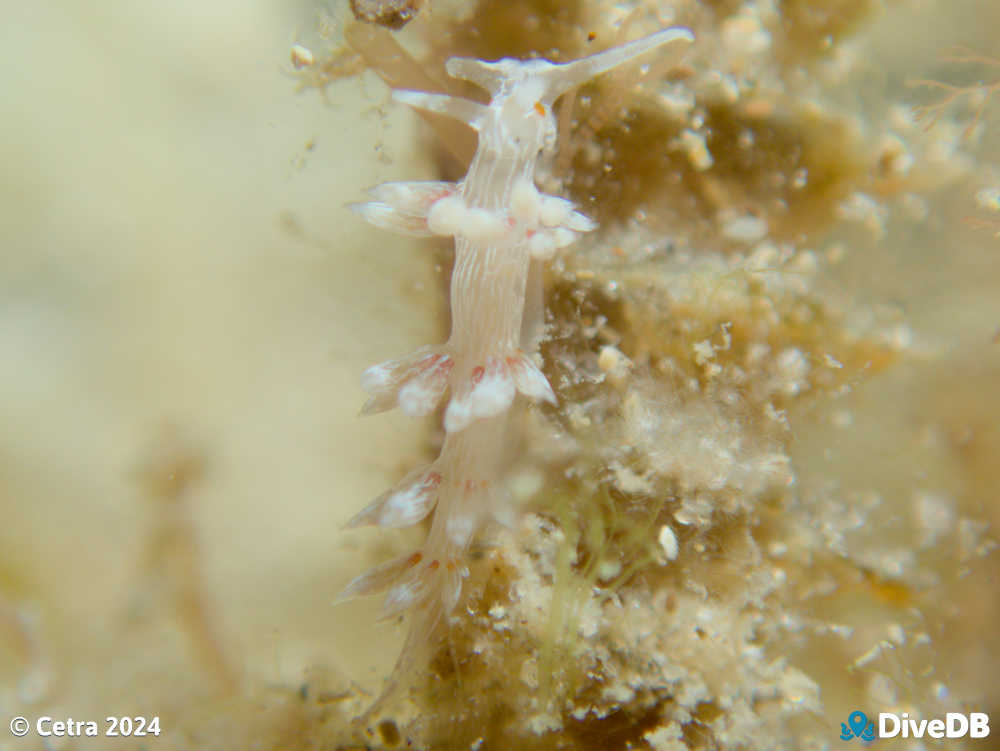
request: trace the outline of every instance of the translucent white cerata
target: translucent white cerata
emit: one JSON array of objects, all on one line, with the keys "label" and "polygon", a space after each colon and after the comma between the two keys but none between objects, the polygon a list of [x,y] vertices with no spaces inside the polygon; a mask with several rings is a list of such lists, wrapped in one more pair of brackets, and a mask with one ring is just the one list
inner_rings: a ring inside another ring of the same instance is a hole
[{"label": "translucent white cerata", "polygon": [[370,190],[373,200],[351,207],[371,224],[413,236],[453,235],[456,255],[450,289],[452,330],[449,341],[367,369],[361,381],[370,398],[363,410],[366,415],[399,406],[407,415],[429,415],[447,395],[444,419],[446,438],[440,456],[430,466],[417,469],[349,521],[347,526],[375,525],[392,528],[413,525],[432,515],[431,529],[421,549],[382,564],[353,580],[340,597],[345,598],[388,590],[383,609],[385,619],[407,611],[414,614],[410,638],[425,637],[460,601],[467,548],[479,529],[490,519],[505,519],[507,503],[498,482],[508,412],[518,392],[533,400],[556,401],[552,388],[521,340],[528,270],[531,259],[547,259],[596,225],[564,198],[539,193],[533,176],[540,151],[554,148],[557,129],[551,106],[561,94],[604,72],[668,42],[694,39],[689,29],[669,28],[647,37],[567,64],[509,59],[490,62],[456,57],[447,62],[448,74],[483,87],[491,96],[489,104],[443,95],[411,91],[394,91],[396,101],[463,121],[478,132],[478,147],[465,179],[455,183],[435,181],[386,183]]}]

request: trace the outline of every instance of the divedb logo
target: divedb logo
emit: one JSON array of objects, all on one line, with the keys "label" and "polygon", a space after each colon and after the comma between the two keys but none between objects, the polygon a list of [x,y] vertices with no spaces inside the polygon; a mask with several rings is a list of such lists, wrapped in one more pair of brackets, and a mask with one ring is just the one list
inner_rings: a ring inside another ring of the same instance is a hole
[{"label": "divedb logo", "polygon": [[911,719],[907,713],[900,714],[879,713],[878,738],[919,738],[928,737],[933,739],[970,737],[975,739],[988,737],[990,732],[988,715],[984,713],[971,713],[967,714],[948,712],[944,719],[920,720]]},{"label": "divedb logo", "polygon": [[871,722],[863,712],[856,710],[849,715],[847,723],[841,723],[841,740],[848,741],[856,738],[866,743],[880,738],[930,738],[935,739],[968,737],[974,739],[986,738],[990,735],[989,716],[985,713],[971,713],[967,714],[950,712],[942,719],[912,719],[908,714],[882,713],[878,714],[878,723]]}]

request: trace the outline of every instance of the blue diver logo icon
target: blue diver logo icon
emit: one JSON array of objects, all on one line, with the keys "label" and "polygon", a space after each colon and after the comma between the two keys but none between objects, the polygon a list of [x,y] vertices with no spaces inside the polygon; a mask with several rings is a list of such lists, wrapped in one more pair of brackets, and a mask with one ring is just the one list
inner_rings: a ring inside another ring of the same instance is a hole
[{"label": "blue diver logo icon", "polygon": [[867,742],[875,740],[875,728],[874,723],[869,722],[865,714],[860,711],[854,711],[849,715],[847,724],[841,722],[841,740],[848,741],[855,737]]}]

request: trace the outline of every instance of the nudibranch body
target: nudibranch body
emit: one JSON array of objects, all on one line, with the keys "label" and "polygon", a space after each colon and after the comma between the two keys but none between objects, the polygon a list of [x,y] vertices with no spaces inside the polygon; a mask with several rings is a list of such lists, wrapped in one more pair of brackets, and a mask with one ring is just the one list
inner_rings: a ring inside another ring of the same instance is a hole
[{"label": "nudibranch body", "polygon": [[452,332],[446,344],[368,368],[361,381],[370,398],[362,412],[373,413],[399,406],[407,415],[427,415],[449,394],[444,416],[445,440],[440,456],[431,466],[417,470],[354,517],[347,525],[409,526],[433,515],[429,534],[421,550],[381,565],[350,582],[342,598],[388,589],[383,611],[386,618],[409,610],[418,616],[410,635],[433,628],[459,602],[465,570],[464,559],[471,540],[490,518],[503,520],[510,515],[499,483],[508,412],[518,392],[533,400],[555,401],[555,394],[521,338],[528,270],[532,259],[545,259],[597,226],[564,198],[539,193],[533,180],[539,153],[554,148],[557,130],[552,105],[561,94],[604,72],[669,42],[694,39],[689,29],[669,28],[647,37],[567,64],[507,59],[491,62],[456,57],[447,62],[447,73],[483,88],[491,97],[489,104],[444,95],[410,91],[394,91],[396,101],[463,121],[478,132],[478,148],[465,178],[459,182],[400,182],[383,184],[371,190],[372,201],[353,206],[369,223],[405,234],[454,236],[456,255],[450,290]]}]

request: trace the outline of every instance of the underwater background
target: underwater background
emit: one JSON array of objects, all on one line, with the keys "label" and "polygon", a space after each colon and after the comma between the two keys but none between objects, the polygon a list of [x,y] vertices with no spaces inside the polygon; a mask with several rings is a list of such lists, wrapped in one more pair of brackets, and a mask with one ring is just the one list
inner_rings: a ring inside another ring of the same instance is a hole
[{"label": "underwater background", "polygon": [[[561,406],[525,413],[510,472],[524,521],[483,544],[465,612],[402,706],[364,723],[351,723],[376,697],[402,646],[403,628],[376,623],[378,602],[332,603],[360,570],[405,548],[404,535],[340,530],[347,518],[435,449],[440,423],[394,414],[361,420],[359,374],[370,365],[446,337],[448,245],[378,233],[343,208],[385,180],[456,179],[466,146],[388,99],[387,28],[356,25],[349,5],[268,0],[80,3],[52,0],[4,7],[0,164],[0,715],[104,720],[107,715],[159,716],[162,733],[143,748],[835,748],[850,711],[896,711],[931,719],[952,711],[989,713],[1000,723],[997,526],[1000,514],[1000,118],[1000,5],[988,0],[867,2],[428,2],[398,35],[415,76],[445,84],[441,62],[450,55],[575,57],[675,22],[691,25],[698,38],[687,53],[578,92],[546,180],[602,224],[594,240],[569,248],[544,278],[551,336],[541,349]],[[12,737],[0,722],[0,749],[138,747],[122,739]],[[942,742],[950,747],[996,748],[993,738]],[[311,51],[312,65],[292,65],[293,44]]]}]

